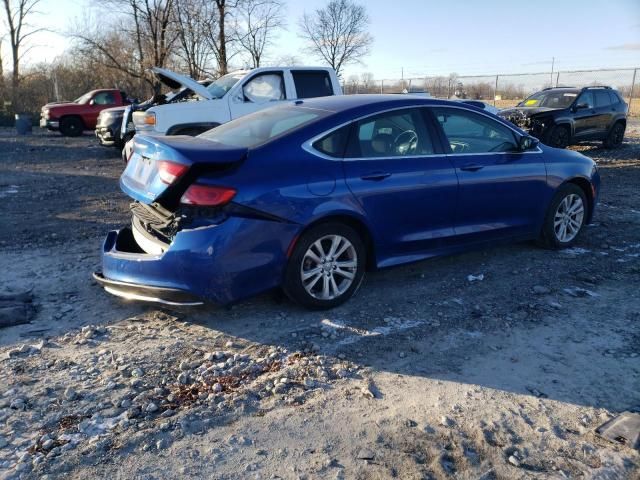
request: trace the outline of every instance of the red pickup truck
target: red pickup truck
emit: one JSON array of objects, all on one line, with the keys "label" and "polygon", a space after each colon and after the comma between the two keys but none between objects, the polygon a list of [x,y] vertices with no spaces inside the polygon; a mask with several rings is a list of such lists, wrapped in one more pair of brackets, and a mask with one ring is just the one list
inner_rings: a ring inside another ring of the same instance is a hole
[{"label": "red pickup truck", "polygon": [[88,92],[72,102],[57,102],[49,103],[42,107],[40,123],[40,127],[52,130],[58,130],[65,136],[80,136],[84,130],[95,130],[98,115],[103,109],[127,105],[131,103],[124,92],[116,89],[101,89]]}]

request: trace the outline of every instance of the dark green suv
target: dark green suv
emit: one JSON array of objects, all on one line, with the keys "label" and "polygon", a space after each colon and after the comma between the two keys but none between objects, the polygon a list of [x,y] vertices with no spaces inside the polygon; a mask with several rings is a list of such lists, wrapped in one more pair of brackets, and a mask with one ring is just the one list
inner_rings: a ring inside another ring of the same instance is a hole
[{"label": "dark green suv", "polygon": [[601,140],[608,149],[621,146],[624,136],[628,106],[618,91],[606,86],[593,86],[581,88],[558,87],[545,89],[532,95],[513,108],[502,110],[497,114],[536,137],[549,146],[560,148],[583,141]]}]

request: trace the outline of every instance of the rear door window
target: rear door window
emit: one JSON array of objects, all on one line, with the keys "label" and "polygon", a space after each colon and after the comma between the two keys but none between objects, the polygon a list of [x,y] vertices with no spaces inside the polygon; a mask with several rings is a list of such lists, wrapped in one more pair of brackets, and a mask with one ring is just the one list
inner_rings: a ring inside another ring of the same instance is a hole
[{"label": "rear door window", "polygon": [[598,90],[596,91],[595,92],[595,99],[596,107],[599,108],[607,107],[611,105],[611,101],[609,96],[609,92],[604,90]]},{"label": "rear door window", "polygon": [[327,96],[331,96],[333,92],[330,75],[327,71],[311,71],[301,70],[297,71],[293,70],[292,74],[297,95],[299,99]]},{"label": "rear door window", "polygon": [[336,158],[340,158],[344,155],[351,126],[347,125],[329,134],[313,143],[313,148],[326,155]]},{"label": "rear door window", "polygon": [[507,152],[517,150],[517,146],[515,136],[509,128],[486,116],[462,109],[442,107],[432,110],[438,122],[442,128],[447,138],[453,154]]},{"label": "rear door window", "polygon": [[618,104],[620,100],[616,94],[615,92],[609,91],[608,94],[610,98],[611,104],[614,105]]}]

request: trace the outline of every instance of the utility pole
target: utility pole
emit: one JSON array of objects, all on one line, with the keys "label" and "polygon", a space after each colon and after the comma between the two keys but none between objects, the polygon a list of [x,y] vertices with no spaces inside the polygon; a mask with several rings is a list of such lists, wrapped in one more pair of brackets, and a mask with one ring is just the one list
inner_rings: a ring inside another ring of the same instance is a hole
[{"label": "utility pole", "polygon": [[550,78],[550,87],[553,87],[553,77],[554,69],[555,57],[552,57],[551,73]]}]

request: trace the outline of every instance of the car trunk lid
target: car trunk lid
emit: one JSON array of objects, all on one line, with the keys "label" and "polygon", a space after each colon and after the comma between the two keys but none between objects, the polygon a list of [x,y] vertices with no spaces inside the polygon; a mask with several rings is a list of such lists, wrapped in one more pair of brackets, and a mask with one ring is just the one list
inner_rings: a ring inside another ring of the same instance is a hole
[{"label": "car trunk lid", "polygon": [[164,137],[139,136],[134,137],[134,146],[126,167],[120,179],[120,185],[123,191],[132,198],[143,203],[149,204],[167,196],[178,198],[200,173],[212,171],[223,171],[243,161],[246,157],[248,149],[228,146],[202,139],[186,136]]}]

